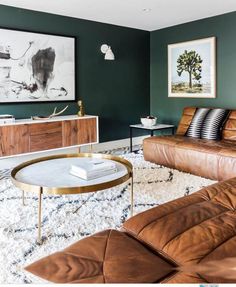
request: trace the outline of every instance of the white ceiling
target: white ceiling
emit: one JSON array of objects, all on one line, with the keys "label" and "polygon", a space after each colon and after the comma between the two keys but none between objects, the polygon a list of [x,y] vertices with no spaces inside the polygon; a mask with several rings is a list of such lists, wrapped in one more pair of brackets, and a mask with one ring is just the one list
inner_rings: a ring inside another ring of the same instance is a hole
[{"label": "white ceiling", "polygon": [[[0,0],[0,4],[18,7],[33,10],[47,12],[55,14],[64,15],[106,23],[141,29],[150,31],[191,21],[212,16],[234,11],[236,10],[236,0],[38,0]],[[150,11],[146,12],[142,11],[146,8],[151,9]]]}]

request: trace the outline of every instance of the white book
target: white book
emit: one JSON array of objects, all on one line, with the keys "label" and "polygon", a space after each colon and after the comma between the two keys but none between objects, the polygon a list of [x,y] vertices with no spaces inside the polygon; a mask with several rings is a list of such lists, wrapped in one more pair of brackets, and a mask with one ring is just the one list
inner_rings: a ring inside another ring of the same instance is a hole
[{"label": "white book", "polygon": [[113,169],[111,169],[103,171],[99,171],[95,172],[91,175],[91,174],[89,175],[84,173],[78,172],[73,171],[75,170],[70,169],[70,174],[74,176],[76,176],[82,179],[87,180],[91,180],[105,176],[112,174],[116,172],[117,172],[117,168]]},{"label": "white book", "polygon": [[116,169],[116,163],[113,161],[96,159],[92,159],[91,161],[78,163],[77,165],[71,165],[71,171],[78,174],[84,176],[82,177],[87,177],[95,175],[99,172],[107,171]]}]

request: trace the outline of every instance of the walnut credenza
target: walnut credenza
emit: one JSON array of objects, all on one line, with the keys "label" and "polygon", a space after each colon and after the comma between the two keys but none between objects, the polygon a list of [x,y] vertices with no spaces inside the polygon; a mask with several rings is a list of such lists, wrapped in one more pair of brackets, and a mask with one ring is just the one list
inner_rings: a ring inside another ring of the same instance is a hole
[{"label": "walnut credenza", "polygon": [[79,117],[75,115],[71,115],[69,116],[63,116],[54,118],[47,120],[41,120],[37,121],[29,119],[17,120],[13,123],[0,125],[0,156],[9,156],[27,153],[42,151],[53,149],[90,144],[94,144],[99,142],[98,129],[98,116],[89,116]]}]

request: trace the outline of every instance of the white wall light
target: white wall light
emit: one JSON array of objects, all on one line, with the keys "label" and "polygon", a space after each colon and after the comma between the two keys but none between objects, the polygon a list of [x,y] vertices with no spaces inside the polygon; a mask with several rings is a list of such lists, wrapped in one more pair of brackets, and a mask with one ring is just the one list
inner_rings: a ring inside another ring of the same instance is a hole
[{"label": "white wall light", "polygon": [[101,51],[104,55],[105,53],[104,59],[107,60],[115,60],[115,57],[112,51],[111,47],[106,44],[103,44],[101,47]]}]

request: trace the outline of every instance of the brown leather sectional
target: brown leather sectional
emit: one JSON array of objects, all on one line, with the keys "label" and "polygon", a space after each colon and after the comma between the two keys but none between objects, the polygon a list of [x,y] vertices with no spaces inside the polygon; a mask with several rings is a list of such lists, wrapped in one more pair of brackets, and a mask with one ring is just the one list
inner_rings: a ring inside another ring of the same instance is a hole
[{"label": "brown leather sectional", "polygon": [[175,136],[157,136],[146,138],[143,143],[144,156],[145,160],[193,174],[220,181],[228,179],[236,176],[236,110],[230,111],[229,115],[224,125],[222,132],[222,140],[218,141],[192,138],[184,136],[193,118],[196,108],[192,107],[185,108]]},{"label": "brown leather sectional", "polygon": [[[224,258],[236,259],[236,178],[204,188],[191,195],[172,201],[139,214],[126,221],[122,231],[108,230],[101,232],[81,240],[62,251],[55,253],[32,264],[25,269],[47,280],[57,283],[158,283],[201,283],[205,282],[224,283],[236,283],[236,277],[230,269],[230,278],[224,272],[219,275],[219,266]],[[215,262],[219,264],[210,272],[207,267]]]},{"label": "brown leather sectional", "polygon": [[57,252],[38,261],[26,267],[26,270],[49,281],[57,283],[236,283],[236,273],[233,269],[236,265],[236,178],[226,179],[235,176],[236,170],[236,111],[231,111],[223,130],[223,140],[218,142],[192,139],[183,137],[195,112],[195,108],[185,108],[176,136],[164,136],[148,138],[144,142],[144,153],[146,159],[171,167],[218,180],[228,179],[222,182],[212,185],[192,194],[153,208],[137,215],[125,222],[121,231],[113,230],[106,230],[81,240],[61,252]]}]

